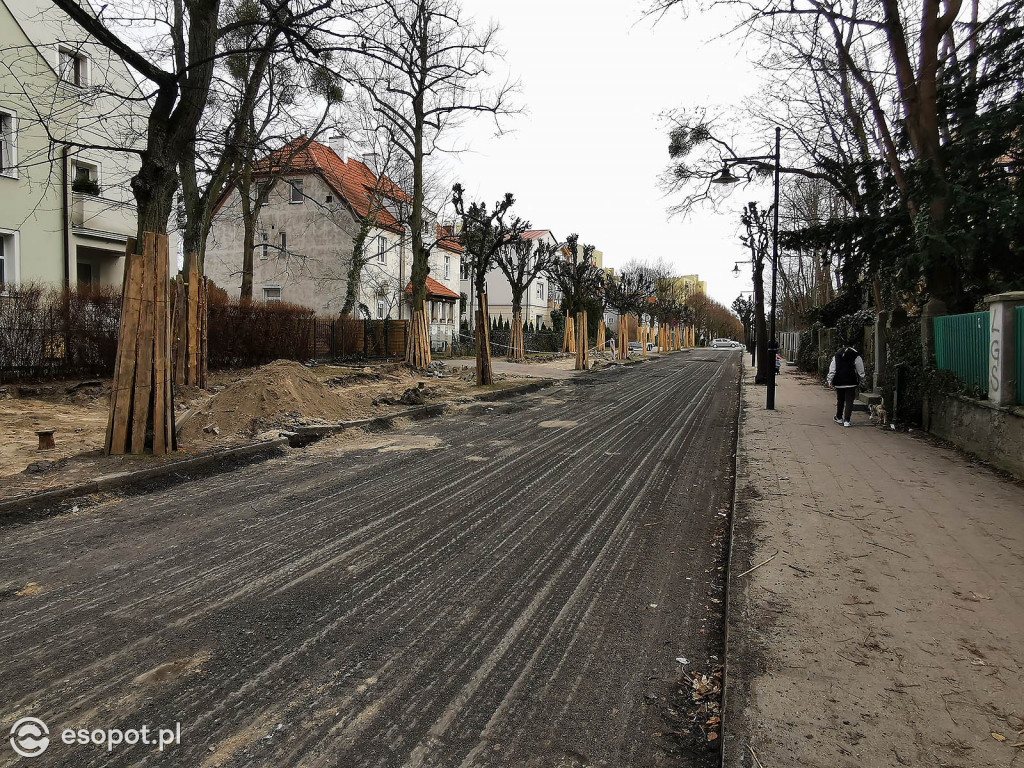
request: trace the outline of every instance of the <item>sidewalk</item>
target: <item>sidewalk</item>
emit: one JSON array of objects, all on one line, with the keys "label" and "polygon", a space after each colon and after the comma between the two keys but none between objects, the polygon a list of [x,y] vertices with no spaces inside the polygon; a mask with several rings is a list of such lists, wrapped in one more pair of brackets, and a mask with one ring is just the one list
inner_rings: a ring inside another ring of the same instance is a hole
[{"label": "sidewalk", "polygon": [[1024,492],[1024,488],[919,436],[886,431],[869,424],[867,413],[854,412],[852,429],[833,424],[835,395],[789,369],[779,377],[775,412],[764,410],[765,387],[753,386],[753,372],[746,370],[729,595],[724,766],[802,766],[1024,766]]}]

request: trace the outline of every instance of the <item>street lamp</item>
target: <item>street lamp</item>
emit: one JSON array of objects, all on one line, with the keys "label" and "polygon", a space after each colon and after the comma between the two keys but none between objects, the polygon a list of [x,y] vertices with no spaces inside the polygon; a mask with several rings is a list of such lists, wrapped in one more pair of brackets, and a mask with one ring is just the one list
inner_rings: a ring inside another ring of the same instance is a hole
[{"label": "street lamp", "polygon": [[766,409],[774,411],[776,378],[775,363],[778,348],[776,338],[776,310],[778,253],[780,158],[780,146],[781,128],[775,127],[775,151],[773,155],[727,158],[723,162],[723,169],[718,175],[711,179],[711,183],[726,185],[735,183],[741,180],[732,173],[730,167],[736,165],[745,165],[765,168],[765,161],[772,161],[774,174],[774,203],[772,265],[771,312],[768,346],[769,353]]}]

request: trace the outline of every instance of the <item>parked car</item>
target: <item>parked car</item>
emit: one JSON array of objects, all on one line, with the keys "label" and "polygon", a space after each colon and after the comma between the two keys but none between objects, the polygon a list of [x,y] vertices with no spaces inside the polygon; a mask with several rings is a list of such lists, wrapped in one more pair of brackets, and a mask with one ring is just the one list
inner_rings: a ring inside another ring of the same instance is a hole
[{"label": "parked car", "polygon": [[712,341],[711,348],[736,348],[743,346],[740,343],[728,338],[717,338]]},{"label": "parked car", "polygon": [[[631,341],[628,346],[629,352],[638,352],[638,353],[642,351],[642,346],[641,342],[637,341]],[[657,346],[653,343],[648,341],[647,345],[647,351],[649,352],[653,351]]]}]

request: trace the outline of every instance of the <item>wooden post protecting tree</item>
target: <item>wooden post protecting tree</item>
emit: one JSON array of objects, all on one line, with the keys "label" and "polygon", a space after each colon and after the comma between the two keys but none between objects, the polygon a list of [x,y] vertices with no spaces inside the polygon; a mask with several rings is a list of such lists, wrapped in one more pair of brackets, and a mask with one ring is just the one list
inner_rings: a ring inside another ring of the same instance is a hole
[{"label": "wooden post protecting tree", "polygon": [[587,318],[585,310],[577,312],[576,316],[575,351],[575,370],[587,370],[589,361],[588,350],[587,325]]},{"label": "wooden post protecting tree", "polygon": [[175,299],[172,314],[172,352],[174,383],[179,386],[197,386],[205,388],[207,380],[207,372],[208,278],[200,275],[198,269],[198,258],[196,254],[189,254],[189,265],[185,279],[180,275],[175,278]]},{"label": "wooden post protecting tree", "polygon": [[169,277],[167,235],[163,234],[145,233],[142,254],[136,253],[137,243],[130,238],[126,246],[126,262],[119,337],[104,450],[107,455],[140,454],[148,450],[155,454],[163,454],[177,449],[174,421],[169,312]]},{"label": "wooden post protecting tree", "polygon": [[598,352],[603,353],[606,345],[606,330],[603,318],[599,321],[596,345]]}]

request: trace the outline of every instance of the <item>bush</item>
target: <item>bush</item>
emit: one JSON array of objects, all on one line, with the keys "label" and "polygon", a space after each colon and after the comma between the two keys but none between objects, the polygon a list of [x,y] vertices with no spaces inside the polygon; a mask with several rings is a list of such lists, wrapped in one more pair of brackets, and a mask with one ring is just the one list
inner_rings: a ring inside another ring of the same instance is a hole
[{"label": "bush", "polygon": [[5,382],[37,378],[110,376],[115,362],[121,303],[120,291],[110,287],[73,290],[46,288],[36,283],[10,287],[0,298],[0,380]]},{"label": "bush", "polygon": [[809,329],[800,332],[799,341],[799,346],[796,358],[796,363],[799,370],[805,372],[817,374],[818,368],[818,357],[819,353],[818,344],[818,336],[817,329]]},{"label": "bush", "polygon": [[209,369],[258,366],[279,359],[305,361],[314,357],[313,334],[314,311],[306,307],[285,303],[240,302],[236,300],[208,302],[208,365]]}]

